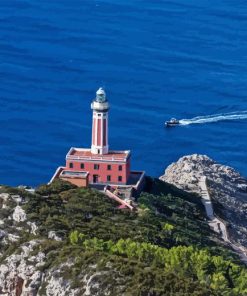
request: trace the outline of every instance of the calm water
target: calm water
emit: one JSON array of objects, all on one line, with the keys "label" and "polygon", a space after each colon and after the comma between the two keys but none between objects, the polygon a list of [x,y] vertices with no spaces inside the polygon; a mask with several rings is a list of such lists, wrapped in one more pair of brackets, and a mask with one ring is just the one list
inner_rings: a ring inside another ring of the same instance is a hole
[{"label": "calm water", "polygon": [[132,149],[132,169],[145,169],[149,175],[159,176],[167,165],[185,154],[198,153],[206,154],[218,161],[232,166],[247,176],[247,157],[246,153],[247,135],[247,119],[189,125],[171,129],[164,129],[163,122],[170,117],[183,118],[191,118],[197,116],[242,111],[247,111],[247,1],[179,0],[170,1],[124,0],[0,0],[0,154],[0,183],[12,185],[26,184],[35,185],[48,181],[57,166],[64,164],[65,155],[71,146],[89,147],[91,139],[91,116],[90,103],[98,86],[104,86],[111,104],[110,123],[110,145],[112,149]]}]

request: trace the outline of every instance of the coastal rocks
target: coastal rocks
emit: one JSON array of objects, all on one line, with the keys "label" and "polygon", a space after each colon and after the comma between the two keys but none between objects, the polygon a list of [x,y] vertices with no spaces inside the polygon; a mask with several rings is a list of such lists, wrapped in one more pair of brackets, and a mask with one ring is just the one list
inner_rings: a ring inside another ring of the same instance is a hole
[{"label": "coastal rocks", "polygon": [[36,295],[42,279],[42,273],[36,269],[44,264],[45,254],[40,252],[34,256],[31,254],[35,246],[36,246],[41,242],[33,240],[19,247],[20,253],[17,254],[15,253],[7,257],[0,266],[0,294],[3,295],[32,295]]},{"label": "coastal rocks", "polygon": [[66,280],[62,277],[57,276],[55,271],[53,271],[48,274],[48,278],[45,280],[47,284],[46,285],[46,295],[48,296],[52,296],[56,295],[63,296],[69,295],[73,296],[77,296],[81,295],[78,290],[79,289],[73,289],[72,290],[70,281]]},{"label": "coastal rocks", "polygon": [[22,222],[26,220],[27,218],[26,219],[26,214],[24,210],[23,210],[19,205],[15,207],[13,214],[13,220],[17,222]]},{"label": "coastal rocks", "polygon": [[62,238],[57,235],[55,231],[49,231],[48,236],[49,239],[53,239],[57,241],[62,241]]},{"label": "coastal rocks", "polygon": [[[25,296],[48,295],[52,296],[82,295],[71,288],[70,282],[64,279],[59,272],[59,267],[47,270],[46,272],[42,271],[43,267],[46,262],[46,254],[38,249],[43,240],[34,239],[24,243],[19,243],[24,233],[34,235],[38,235],[38,227],[36,223],[29,221],[26,213],[22,206],[25,201],[19,194],[0,193],[0,258],[1,262],[0,267],[0,295],[13,296]],[[52,240],[60,241],[62,240],[55,231],[50,231],[47,236]],[[3,258],[5,250],[9,247],[10,251],[13,244],[15,244],[15,250],[5,258]]]},{"label": "coastal rocks", "polygon": [[14,194],[4,193],[0,193],[0,252],[2,247],[12,243],[18,241],[23,234],[23,232],[35,232],[34,227],[31,222],[26,224],[27,216],[24,210],[21,206],[24,200],[20,195]]},{"label": "coastal rocks", "polygon": [[199,185],[199,182],[204,175],[207,179],[207,183],[214,206],[215,214],[226,220],[229,224],[229,232],[233,239],[237,242],[247,246],[247,179],[243,178],[239,173],[229,166],[221,165],[217,163],[205,155],[192,154],[194,155],[185,156],[181,158],[176,162],[168,166],[164,175],[159,178],[162,180],[172,184],[181,189],[191,192],[201,194],[201,189]]},{"label": "coastal rocks", "polygon": [[2,230],[0,230],[0,240],[6,236],[6,232]]},{"label": "coastal rocks", "polygon": [[0,196],[0,201],[1,199],[4,203],[5,202],[9,199],[10,195],[11,194],[5,193],[1,193]]},{"label": "coastal rocks", "polygon": [[0,295],[17,296],[15,295],[24,296],[34,296],[38,295],[57,296],[65,296],[67,295],[76,296],[82,295],[78,290],[71,287],[71,282],[63,278],[62,267],[70,267],[69,263],[49,269],[45,272],[41,272],[42,268],[46,262],[46,256],[43,252],[37,251],[37,247],[43,242],[40,240],[32,240],[18,247],[17,252],[16,252],[6,258],[0,265]]},{"label": "coastal rocks", "polygon": [[37,225],[33,222],[28,221],[27,224],[30,228],[30,233],[34,235],[37,235],[37,231],[38,229]]},{"label": "coastal rocks", "polygon": [[53,267],[49,269],[44,273],[41,286],[37,295],[58,296],[65,296],[69,295],[74,296],[82,296],[81,289],[77,288],[72,288],[72,284],[71,280],[67,279],[64,275],[72,270],[74,265],[74,260],[72,259],[68,259],[68,261],[63,263],[58,266]]},{"label": "coastal rocks", "polygon": [[[107,272],[100,272],[94,271],[92,274],[84,276],[83,280],[85,284],[85,289],[84,296],[97,295],[97,296],[100,295],[99,292],[100,285],[101,279],[102,277],[107,276]],[[105,287],[105,292],[104,290],[105,295],[108,295],[108,292],[110,295],[110,291],[107,291],[107,287]]]}]

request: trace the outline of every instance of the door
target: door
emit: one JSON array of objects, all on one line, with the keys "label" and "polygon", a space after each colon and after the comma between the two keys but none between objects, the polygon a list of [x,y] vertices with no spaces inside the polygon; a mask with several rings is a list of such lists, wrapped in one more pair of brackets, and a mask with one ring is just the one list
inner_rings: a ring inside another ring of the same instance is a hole
[{"label": "door", "polygon": [[99,176],[97,175],[93,175],[93,183],[98,183],[99,179]]}]

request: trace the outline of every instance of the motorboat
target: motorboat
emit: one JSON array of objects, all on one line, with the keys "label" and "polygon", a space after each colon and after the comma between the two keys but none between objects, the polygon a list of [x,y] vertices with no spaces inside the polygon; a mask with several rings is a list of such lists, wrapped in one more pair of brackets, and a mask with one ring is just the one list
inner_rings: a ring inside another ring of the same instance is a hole
[{"label": "motorboat", "polygon": [[172,127],[180,124],[179,120],[175,119],[176,118],[171,118],[170,120],[165,122],[165,126],[168,127]]}]

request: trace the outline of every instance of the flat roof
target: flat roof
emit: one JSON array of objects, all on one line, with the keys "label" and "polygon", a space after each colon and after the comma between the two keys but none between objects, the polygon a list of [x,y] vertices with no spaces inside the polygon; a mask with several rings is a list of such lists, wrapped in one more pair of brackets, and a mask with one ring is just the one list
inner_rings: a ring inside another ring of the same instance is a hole
[{"label": "flat roof", "polygon": [[77,148],[72,147],[69,151],[66,157],[66,159],[80,160],[93,160],[112,161],[121,161],[125,162],[128,158],[130,156],[130,152],[129,150],[123,151],[109,151],[109,153],[107,154],[93,154],[91,153],[91,149]]},{"label": "flat roof", "polygon": [[80,171],[75,171],[63,170],[60,175],[62,177],[77,177],[86,178],[88,174],[88,172]]}]

